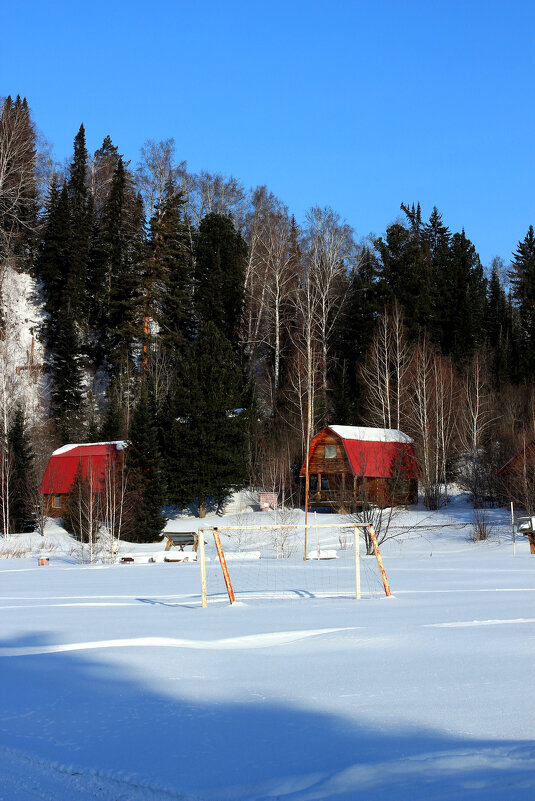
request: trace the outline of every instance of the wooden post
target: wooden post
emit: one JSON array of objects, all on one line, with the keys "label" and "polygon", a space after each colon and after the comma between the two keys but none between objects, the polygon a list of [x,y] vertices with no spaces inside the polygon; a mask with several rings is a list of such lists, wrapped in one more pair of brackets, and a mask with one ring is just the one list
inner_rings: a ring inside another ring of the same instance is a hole
[{"label": "wooden post", "polygon": [[310,358],[309,356],[308,371],[307,413],[307,432],[306,455],[305,488],[305,512],[304,545],[304,551],[303,560],[307,561],[307,537],[308,511],[310,484],[309,468],[310,446],[311,422],[311,367]]},{"label": "wooden post", "polygon": [[529,541],[530,545],[530,552],[531,554],[535,554],[535,536],[533,533],[529,533],[528,536]]},{"label": "wooden post", "polygon": [[204,533],[203,529],[198,529],[197,539],[200,562],[201,580],[201,593],[202,607],[207,609],[207,595],[206,572],[205,550]]},{"label": "wooden post", "polygon": [[213,534],[216,547],[224,578],[227,591],[229,598],[230,604],[234,603],[235,598],[223,551],[220,540],[218,529],[214,527]]},{"label": "wooden post", "polygon": [[360,563],[360,554],[359,550],[360,546],[359,538],[359,527],[354,525],[354,539],[355,561],[355,596],[357,600],[361,600],[361,586]]},{"label": "wooden post", "polygon": [[511,522],[512,528],[513,550],[513,556],[517,555],[516,554],[516,547],[515,528],[514,513],[514,509],[513,502],[511,502]]},{"label": "wooden post", "polygon": [[373,546],[378,566],[380,572],[384,587],[386,596],[389,597],[391,596],[391,592],[381,556],[375,532],[374,526],[370,524],[368,528],[370,536]]}]

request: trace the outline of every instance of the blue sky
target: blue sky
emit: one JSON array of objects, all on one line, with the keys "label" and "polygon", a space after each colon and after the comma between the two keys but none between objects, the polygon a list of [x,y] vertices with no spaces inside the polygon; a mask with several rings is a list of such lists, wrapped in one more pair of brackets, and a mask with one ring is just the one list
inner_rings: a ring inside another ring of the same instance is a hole
[{"label": "blue sky", "polygon": [[479,0],[425,2],[405,0],[173,0],[92,0],[0,0],[2,35],[0,95],[26,95],[37,126],[53,144],[59,160],[71,155],[73,138],[83,120],[89,149],[95,150],[108,133],[125,157],[136,163],[144,140],[174,137],[178,155],[194,172],[203,169],[233,175],[247,187],[265,184],[288,205],[300,221],[310,205],[330,205],[353,226],[358,237],[382,233],[398,215],[400,202],[420,202],[426,217],[436,204],[451,230],[465,228],[486,266],[495,254],[507,260],[535,218],[534,170],[535,2]]}]

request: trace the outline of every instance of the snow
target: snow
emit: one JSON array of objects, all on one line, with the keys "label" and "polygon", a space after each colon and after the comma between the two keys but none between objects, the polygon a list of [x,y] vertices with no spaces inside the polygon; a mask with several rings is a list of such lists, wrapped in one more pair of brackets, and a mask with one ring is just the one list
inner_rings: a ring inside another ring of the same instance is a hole
[{"label": "snow", "polygon": [[53,451],[52,456],[60,455],[68,452],[76,448],[85,447],[90,448],[95,446],[114,445],[118,451],[124,450],[126,447],[126,441],[109,441],[107,442],[100,442],[76,444],[68,444],[61,447]]},{"label": "snow", "polygon": [[[489,541],[475,544],[469,538],[472,510],[460,495],[438,513],[414,507],[395,518],[403,536],[382,544],[382,554],[394,597],[363,588],[363,601],[351,597],[353,551],[338,544],[339,530],[318,529],[321,551],[336,550],[336,560],[303,562],[301,540],[291,559],[273,559],[274,545],[266,539],[256,562],[228,560],[238,602],[233,605],[212,584],[215,550],[207,533],[209,607],[201,607],[198,563],[82,564],[70,538],[52,521],[45,535],[17,535],[1,543],[3,553],[27,553],[27,557],[0,559],[0,800],[5,801],[168,801],[174,799],[205,801],[384,801],[532,799],[535,793],[534,690],[531,675],[535,629],[535,564],[526,537],[518,536],[514,554],[505,510],[488,510],[495,531]],[[265,524],[274,516],[259,512],[183,521],[184,527]],[[278,595],[240,590],[254,570],[262,570],[281,591]],[[162,543],[122,545],[121,555],[164,554]],[[226,554],[251,552],[252,544],[223,537]],[[306,575],[319,576],[318,591],[304,591]],[[364,573],[377,573],[374,559],[361,554]],[[38,554],[50,555],[49,567],[37,567]],[[342,522],[338,515],[321,515],[322,522]]]},{"label": "snow", "polygon": [[413,439],[399,430],[393,429],[336,425],[330,425],[328,428],[343,439],[362,441],[383,442],[394,442],[412,444]]}]

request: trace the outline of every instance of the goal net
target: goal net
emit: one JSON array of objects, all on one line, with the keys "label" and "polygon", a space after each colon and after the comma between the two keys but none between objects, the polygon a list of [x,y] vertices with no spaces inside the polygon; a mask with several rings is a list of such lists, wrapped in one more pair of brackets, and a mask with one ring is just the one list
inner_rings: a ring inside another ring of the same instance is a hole
[{"label": "goal net", "polygon": [[365,556],[364,529],[374,536],[373,527],[363,524],[346,523],[332,524],[301,524],[281,523],[266,525],[229,525],[199,530],[199,541],[205,544],[200,548],[201,582],[205,575],[205,598],[211,603],[223,601],[244,601],[273,599],[362,598],[389,595],[390,591],[378,547],[374,556]]}]

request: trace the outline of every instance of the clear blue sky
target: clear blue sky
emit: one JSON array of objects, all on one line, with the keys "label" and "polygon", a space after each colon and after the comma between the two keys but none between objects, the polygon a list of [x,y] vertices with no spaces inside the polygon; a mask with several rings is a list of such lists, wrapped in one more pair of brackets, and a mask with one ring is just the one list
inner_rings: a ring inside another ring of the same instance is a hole
[{"label": "clear blue sky", "polygon": [[358,237],[381,232],[398,216],[400,202],[420,202],[426,217],[436,204],[452,231],[464,227],[486,266],[495,254],[507,260],[531,223],[535,224],[534,162],[535,130],[535,4],[529,0],[440,0],[433,2],[399,0],[135,0],[0,0],[1,36],[0,95],[26,95],[38,127],[53,144],[59,160],[71,155],[73,138],[83,120],[90,150],[96,149],[108,133],[125,157],[136,163],[144,140],[175,137],[178,157],[187,161],[191,171],[205,169],[234,175],[247,187],[265,184],[287,204],[300,221],[310,205],[330,205],[355,228]]}]

